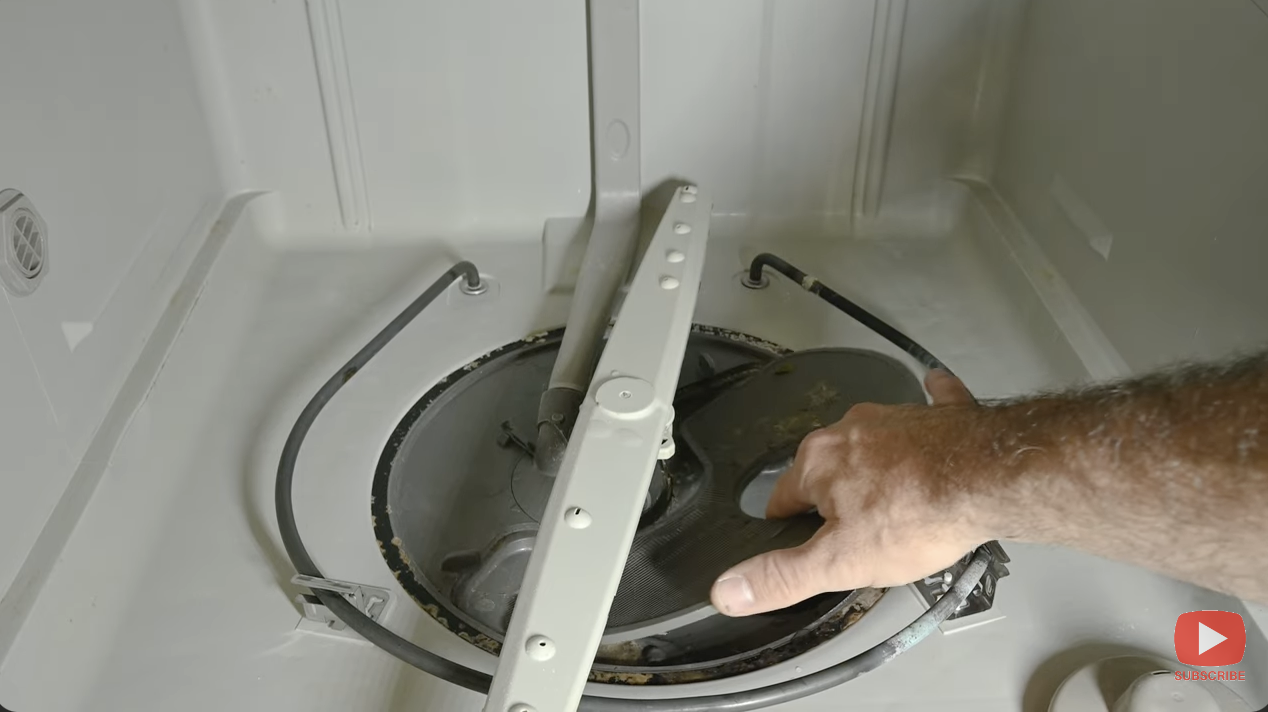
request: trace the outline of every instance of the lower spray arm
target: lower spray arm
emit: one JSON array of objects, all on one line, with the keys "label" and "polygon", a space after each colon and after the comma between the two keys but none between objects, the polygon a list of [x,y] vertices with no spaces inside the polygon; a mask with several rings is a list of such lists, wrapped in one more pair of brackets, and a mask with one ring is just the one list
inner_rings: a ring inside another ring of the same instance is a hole
[{"label": "lower spray arm", "polygon": [[692,186],[676,191],[636,273],[586,393],[547,506],[509,627],[485,708],[485,712],[563,712],[577,708],[617,590],[656,460],[672,451],[673,398],[691,326],[704,261],[711,203]]}]

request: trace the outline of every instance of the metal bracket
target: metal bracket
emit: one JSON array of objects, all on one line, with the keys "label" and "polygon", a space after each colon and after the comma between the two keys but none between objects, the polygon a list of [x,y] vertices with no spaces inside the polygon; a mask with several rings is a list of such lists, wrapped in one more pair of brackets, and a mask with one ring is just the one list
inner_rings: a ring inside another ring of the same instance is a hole
[{"label": "metal bracket", "polygon": [[323,591],[340,594],[361,612],[375,622],[385,613],[393,597],[388,589],[361,584],[314,577],[305,575],[296,575],[291,579],[292,583],[307,588],[310,593],[302,593],[296,596],[296,601],[300,606],[306,620],[327,625],[331,630],[343,631],[347,626],[332,613],[312,592]]},{"label": "metal bracket", "polygon": [[485,708],[486,712],[563,712],[576,709],[598,648],[657,462],[670,445],[665,436],[673,415],[672,404],[689,335],[703,268],[712,202],[693,186],[677,190],[644,255],[600,359],[548,501],[501,652]]},{"label": "metal bracket", "polygon": [[[1009,575],[1009,569],[1004,565],[1011,561],[998,541],[990,541],[986,545],[994,555],[994,560],[968,597],[947,620],[947,622],[958,620],[984,613],[992,608],[998,580]],[[910,584],[927,607],[932,605],[949,589],[950,585],[962,572],[972,557],[970,553],[952,566],[942,571]]]}]

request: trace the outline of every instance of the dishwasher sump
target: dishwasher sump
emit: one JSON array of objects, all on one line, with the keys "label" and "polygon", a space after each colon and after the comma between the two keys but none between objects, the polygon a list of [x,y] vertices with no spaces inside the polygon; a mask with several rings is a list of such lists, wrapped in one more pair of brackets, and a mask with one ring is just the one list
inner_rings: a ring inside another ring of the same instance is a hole
[{"label": "dishwasher sump", "polygon": [[[799,440],[811,430],[829,424],[855,401],[924,402],[922,387],[908,369],[891,358],[864,351],[825,350],[789,355],[786,349],[748,334],[696,325],[690,338],[675,400],[677,453],[659,463],[589,680],[620,685],[667,685],[725,678],[778,664],[828,641],[855,623],[879,601],[884,591],[868,589],[822,595],[781,611],[737,620],[721,616],[709,606],[709,588],[718,573],[754,554],[804,543],[822,523],[815,514],[780,522],[753,516],[749,499],[765,491],[790,461]],[[513,342],[455,370],[425,394],[396,426],[381,456],[374,481],[371,511],[380,549],[399,582],[422,609],[456,635],[490,653],[498,655],[554,478],[539,473],[533,462],[538,397],[545,388],[563,333],[558,330]]]},{"label": "dishwasher sump", "polygon": [[[457,262],[368,341],[309,399],[286,438],[277,470],[274,504],[285,551],[315,600],[306,609],[320,618],[342,623],[397,657],[437,677],[489,695],[487,706],[532,712],[534,705],[510,703],[500,667],[525,655],[535,663],[550,661],[557,651],[549,637],[525,634],[521,616],[534,616],[543,594],[556,611],[555,625],[571,625],[572,603],[589,606],[593,621],[573,641],[588,648],[572,667],[537,669],[523,680],[541,694],[543,675],[560,684],[547,692],[556,707],[602,710],[741,707],[760,708],[798,699],[855,679],[907,651],[952,617],[989,608],[1007,557],[996,542],[988,542],[923,582],[936,588],[927,609],[906,627],[852,657],[808,676],[741,692],[663,700],[649,705],[583,693],[584,682],[705,683],[742,672],[756,672],[813,648],[858,620],[881,596],[874,590],[835,592],[731,626],[703,602],[718,570],[770,549],[804,543],[823,525],[816,512],[775,522],[755,515],[745,488],[761,476],[768,481],[787,468],[805,436],[838,420],[857,403],[923,404],[924,388],[904,363],[871,351],[843,348],[810,349],[759,361],[752,356],[719,373],[714,355],[701,345],[692,319],[703,266],[703,240],[689,248],[697,260],[682,291],[679,279],[664,276],[660,261],[684,262],[674,238],[693,232],[687,216],[709,208],[694,186],[679,187],[656,231],[605,341],[595,372],[602,383],[587,394],[560,477],[553,482],[522,459],[539,463],[542,434],[568,417],[537,413],[537,446],[516,435],[508,413],[478,405],[511,401],[523,378],[497,383],[498,363],[523,364],[548,340],[540,335],[500,348],[441,380],[394,429],[372,490],[379,546],[400,581],[404,573],[428,594],[425,609],[438,621],[444,592],[433,559],[423,562],[421,577],[393,521],[398,508],[409,523],[446,522],[445,513],[488,509],[490,494],[503,492],[513,531],[540,524],[519,580],[531,588],[523,600],[512,576],[496,575],[508,558],[504,542],[442,554],[439,571],[460,574],[457,588],[468,613],[497,611],[493,591],[520,609],[483,619],[502,626],[508,647],[498,649],[499,673],[494,677],[438,656],[383,627],[356,584],[328,581],[308,551],[297,523],[293,497],[297,462],[311,428],[334,396],[458,279],[460,293],[475,296],[488,291],[482,275],[470,261]],[[916,341],[778,256],[764,252],[753,259],[742,285],[752,291],[770,286],[763,270],[774,270],[898,348],[926,369],[947,367]],[[436,495],[415,489],[402,497],[392,475],[400,453],[408,462],[420,438],[437,449],[459,453],[457,498],[452,487],[425,513],[411,510]],[[488,444],[462,447],[454,426],[476,436],[498,424],[497,446],[520,450],[517,457],[499,467],[480,463],[472,476],[464,459],[487,452]],[[621,537],[595,549],[573,537],[570,554],[560,554],[559,530],[581,532],[592,524],[590,511],[613,517],[598,530]],[[770,640],[763,623],[817,613],[820,604],[832,606],[810,628]],[[590,572],[585,556],[619,555],[617,561],[593,560],[612,588],[589,587],[592,600],[577,600],[575,588]],[[449,531],[425,531],[410,542],[449,544]],[[713,623],[757,636],[719,641]],[[474,531],[502,536],[508,523],[499,516]],[[494,638],[458,630],[459,636],[491,651]],[[553,385],[565,342],[556,335],[550,381]],[[578,495],[577,477],[591,478],[603,487]],[[684,384],[680,373],[692,362],[701,373]],[[529,537],[520,535],[509,551],[522,554]],[[544,582],[541,567],[567,564]],[[705,620],[673,621],[694,608]],[[600,500],[628,496],[625,510]],[[458,515],[459,530],[481,518]],[[461,404],[450,418],[440,402]],[[733,333],[732,340],[753,344],[753,337]],[[654,640],[646,634],[674,632]],[[693,522],[710,533],[692,532]],[[482,584],[500,578],[491,591]],[[542,388],[540,373],[531,392]],[[614,650],[623,664],[612,666]],[[613,669],[594,671],[595,662]]]}]

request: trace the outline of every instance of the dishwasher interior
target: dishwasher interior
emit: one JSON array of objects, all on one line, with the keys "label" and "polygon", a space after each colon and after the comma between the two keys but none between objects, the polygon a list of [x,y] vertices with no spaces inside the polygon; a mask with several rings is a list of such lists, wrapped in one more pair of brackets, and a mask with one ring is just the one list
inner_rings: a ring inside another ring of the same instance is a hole
[{"label": "dishwasher interior", "polygon": [[[935,352],[979,398],[996,399],[1130,375],[1181,360],[1224,357],[1268,342],[1268,127],[1268,2],[1253,0],[557,0],[390,3],[343,0],[20,1],[8,4],[0,33],[4,72],[0,349],[0,705],[9,710],[482,710],[485,697],[415,669],[343,627],[295,580],[273,509],[278,459],[293,423],[321,384],[444,272],[465,259],[479,266],[479,289],[450,285],[356,375],[313,423],[295,466],[294,516],[309,551],[331,581],[351,582],[384,628],[451,661],[491,675],[551,484],[533,469],[537,408],[601,230],[620,223],[644,246],[683,186],[710,196],[708,240],[678,392],[801,351],[848,348],[901,367],[890,394],[919,370],[911,355],[778,274],[755,285],[747,270],[757,255],[775,253]],[[901,657],[849,683],[773,710],[1086,710],[1069,693],[1109,659],[1172,661],[1176,616],[1204,608],[1241,612],[1248,629],[1244,682],[1227,683],[1248,711],[1268,706],[1268,609],[1130,566],[1062,549],[1003,541],[1008,561],[986,609],[950,620]],[[913,586],[822,598],[757,623],[721,622],[698,593],[748,541],[730,535],[760,525],[743,499],[680,516],[671,537],[635,539],[644,577],[618,593],[585,694],[645,701],[755,689],[819,672],[884,640],[930,607]],[[710,483],[689,463],[655,478],[644,516],[673,519],[676,496]],[[655,565],[656,550],[696,542],[675,568]],[[661,636],[670,617],[687,632]]]}]

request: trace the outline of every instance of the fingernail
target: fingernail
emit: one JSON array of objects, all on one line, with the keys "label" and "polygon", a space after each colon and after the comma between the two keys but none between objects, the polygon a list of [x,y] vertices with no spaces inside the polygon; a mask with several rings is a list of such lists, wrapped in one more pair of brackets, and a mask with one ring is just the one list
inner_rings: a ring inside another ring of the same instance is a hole
[{"label": "fingernail", "polygon": [[741,615],[753,607],[755,600],[753,590],[746,577],[742,575],[726,575],[717,580],[713,586],[712,599],[716,607],[723,613],[727,615]]}]

